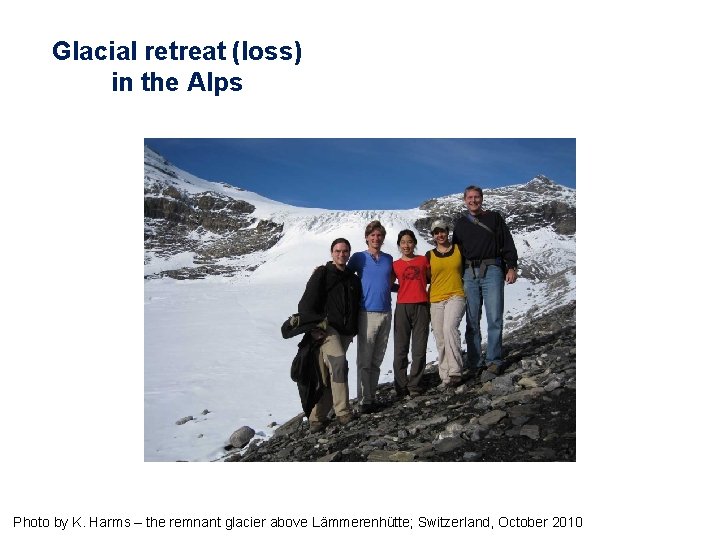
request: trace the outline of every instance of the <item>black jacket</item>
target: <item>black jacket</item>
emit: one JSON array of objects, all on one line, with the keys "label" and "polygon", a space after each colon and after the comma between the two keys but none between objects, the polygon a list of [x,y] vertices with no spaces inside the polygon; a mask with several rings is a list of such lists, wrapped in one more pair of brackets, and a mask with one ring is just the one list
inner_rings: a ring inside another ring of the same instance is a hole
[{"label": "black jacket", "polygon": [[314,271],[306,285],[306,289],[298,305],[299,314],[326,316],[329,324],[341,335],[354,336],[358,334],[358,319],[362,290],[360,279],[352,272],[346,269],[342,272],[331,261]]},{"label": "black jacket", "polygon": [[319,347],[322,341],[314,341],[310,332],[307,332],[298,345],[298,351],[291,365],[291,379],[297,383],[298,390],[304,414],[309,418],[311,412],[313,408],[318,402],[324,391],[318,360]]},{"label": "black jacket", "polygon": [[501,257],[504,268],[518,268],[518,257],[516,248],[511,234],[501,215],[497,212],[491,211],[486,211],[478,217],[478,220],[490,228],[493,233],[474,223],[470,220],[466,212],[456,220],[453,230],[453,243],[460,245],[462,255],[465,260],[481,260]]}]

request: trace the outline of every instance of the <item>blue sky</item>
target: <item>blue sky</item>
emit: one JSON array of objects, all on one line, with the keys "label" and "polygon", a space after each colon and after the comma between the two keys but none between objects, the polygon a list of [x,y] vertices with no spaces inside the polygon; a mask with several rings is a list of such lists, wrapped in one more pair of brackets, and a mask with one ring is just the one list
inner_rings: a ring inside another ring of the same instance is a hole
[{"label": "blue sky", "polygon": [[404,209],[416,207],[430,198],[461,192],[470,183],[486,188],[525,183],[540,173],[563,185],[575,188],[576,154],[575,139],[144,139],[146,144],[178,167],[206,180],[221,181],[255,192],[274,200],[297,206],[333,209]]}]

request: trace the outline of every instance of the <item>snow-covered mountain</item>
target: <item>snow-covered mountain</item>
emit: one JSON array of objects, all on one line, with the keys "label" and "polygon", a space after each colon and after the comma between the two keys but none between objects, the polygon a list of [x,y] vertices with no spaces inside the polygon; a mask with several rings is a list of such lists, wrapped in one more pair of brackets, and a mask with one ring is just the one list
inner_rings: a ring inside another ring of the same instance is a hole
[{"label": "snow-covered mountain", "polygon": [[[180,170],[146,147],[145,154],[145,460],[212,459],[219,456],[229,435],[241,425],[250,425],[264,437],[272,431],[268,426],[295,416],[300,407],[295,387],[289,377],[289,366],[296,349],[296,340],[281,340],[279,326],[295,309],[312,269],[329,259],[329,246],[334,237],[348,237],[355,251],[365,248],[363,233],[367,222],[378,218],[388,230],[385,251],[397,257],[395,239],[399,231],[406,228],[417,230],[420,254],[431,248],[428,225],[436,217],[455,218],[462,210],[462,193],[427,201],[417,209],[370,211],[341,211],[293,207],[226,184],[207,181]],[[540,175],[527,183],[484,191],[484,208],[498,210],[505,216],[518,248],[521,272],[519,282],[506,288],[506,333],[543,313],[575,300],[575,192]],[[392,343],[388,345],[382,380],[391,380]],[[436,357],[432,337],[428,349],[429,362]],[[348,355],[352,366],[356,357],[353,344]],[[351,368],[351,390],[356,384]],[[192,415],[192,420],[175,423]]]}]

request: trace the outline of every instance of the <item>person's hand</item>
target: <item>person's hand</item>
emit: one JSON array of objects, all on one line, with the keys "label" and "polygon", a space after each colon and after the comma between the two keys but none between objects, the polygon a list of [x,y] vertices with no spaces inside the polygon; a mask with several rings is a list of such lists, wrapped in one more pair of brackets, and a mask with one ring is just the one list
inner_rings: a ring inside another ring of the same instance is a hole
[{"label": "person's hand", "polygon": [[515,269],[511,268],[507,270],[505,280],[507,284],[512,284],[516,282],[517,278],[517,273]]},{"label": "person's hand", "polygon": [[327,333],[324,329],[315,327],[311,331],[311,333],[313,340],[318,341],[323,340],[327,337]]}]

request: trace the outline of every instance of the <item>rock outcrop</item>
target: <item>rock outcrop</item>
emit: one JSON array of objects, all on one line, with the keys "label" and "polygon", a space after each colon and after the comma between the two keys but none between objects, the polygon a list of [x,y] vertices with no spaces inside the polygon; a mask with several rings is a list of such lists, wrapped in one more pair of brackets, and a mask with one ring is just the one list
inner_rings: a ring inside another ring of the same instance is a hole
[{"label": "rock outcrop", "polygon": [[[574,235],[576,218],[575,191],[561,186],[544,176],[539,175],[525,184],[483,190],[484,208],[500,212],[513,234],[520,232],[532,232],[548,226],[560,235]],[[441,218],[452,224],[465,210],[462,199],[462,193],[425,201],[419,208],[427,212],[428,216],[415,221],[415,228],[430,241],[432,237],[429,227],[433,220]]]},{"label": "rock outcrop", "polygon": [[244,255],[269,250],[282,236],[284,225],[270,221],[253,218],[255,207],[249,202],[210,191],[199,193],[190,193],[173,185],[173,179],[177,178],[177,173],[172,164],[146,149],[144,210],[145,222],[145,253],[166,259],[175,255],[186,253],[192,253],[192,263],[178,268],[146,275],[146,280],[168,276],[177,279],[200,279],[208,275],[234,275],[243,270],[252,271],[253,267],[238,260]]}]

